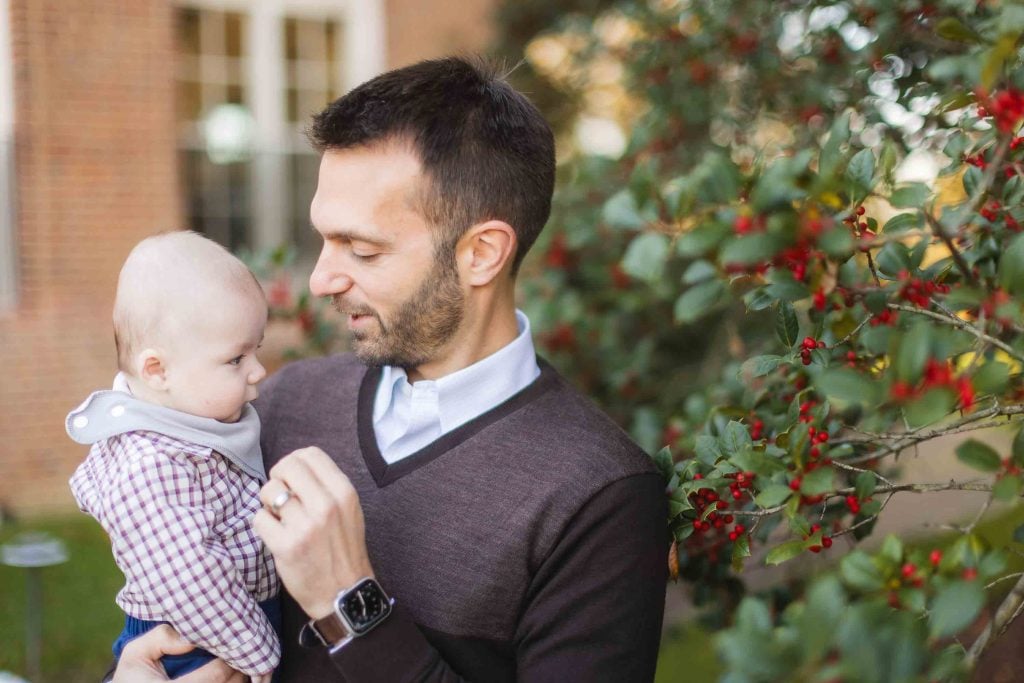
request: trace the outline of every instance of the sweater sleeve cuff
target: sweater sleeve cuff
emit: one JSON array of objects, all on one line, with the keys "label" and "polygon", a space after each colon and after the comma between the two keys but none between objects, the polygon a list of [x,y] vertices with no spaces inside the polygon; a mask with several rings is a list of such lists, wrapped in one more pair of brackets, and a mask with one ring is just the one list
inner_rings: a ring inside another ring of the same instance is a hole
[{"label": "sweater sleeve cuff", "polygon": [[397,602],[388,617],[371,631],[330,652],[331,661],[347,680],[419,681],[427,677],[429,672],[440,663],[440,655],[428,642],[407,612]]}]

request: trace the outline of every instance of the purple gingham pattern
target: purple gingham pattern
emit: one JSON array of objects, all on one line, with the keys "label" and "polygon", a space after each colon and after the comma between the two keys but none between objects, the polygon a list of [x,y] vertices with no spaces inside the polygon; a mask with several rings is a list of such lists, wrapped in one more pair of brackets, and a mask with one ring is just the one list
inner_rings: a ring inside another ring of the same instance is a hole
[{"label": "purple gingham pattern", "polygon": [[185,639],[217,655],[233,668],[251,676],[268,673],[280,662],[280,646],[270,623],[256,602],[276,596],[280,584],[270,555],[252,529],[249,521],[259,508],[260,482],[209,448],[148,431],[127,432],[93,445],[87,458],[71,478],[71,487],[80,508],[95,517],[110,536],[115,561],[127,579],[115,601],[126,613],[139,619],[169,622]]}]

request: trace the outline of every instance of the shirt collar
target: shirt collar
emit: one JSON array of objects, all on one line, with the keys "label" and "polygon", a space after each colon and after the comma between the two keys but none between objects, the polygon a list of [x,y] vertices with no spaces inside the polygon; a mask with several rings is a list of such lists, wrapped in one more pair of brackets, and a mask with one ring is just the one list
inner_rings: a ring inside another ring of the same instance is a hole
[{"label": "shirt collar", "polygon": [[254,408],[248,403],[244,405],[240,419],[234,423],[224,423],[214,419],[197,416],[143,401],[133,396],[123,374],[119,373],[114,382],[113,389],[94,392],[77,408],[66,416],[65,427],[70,437],[78,443],[91,444],[129,431],[152,431],[211,449],[221,454],[245,471],[263,481],[266,477],[260,445],[260,422]]},{"label": "shirt collar", "polygon": [[401,396],[407,399],[415,392],[429,391],[437,393],[438,408],[442,431],[446,432],[456,427],[503,402],[533,381],[540,372],[538,367],[528,319],[522,311],[515,310],[518,334],[513,341],[492,354],[467,367],[435,380],[422,380],[410,384],[405,369],[394,366],[383,366],[374,406],[374,424],[378,423]]}]

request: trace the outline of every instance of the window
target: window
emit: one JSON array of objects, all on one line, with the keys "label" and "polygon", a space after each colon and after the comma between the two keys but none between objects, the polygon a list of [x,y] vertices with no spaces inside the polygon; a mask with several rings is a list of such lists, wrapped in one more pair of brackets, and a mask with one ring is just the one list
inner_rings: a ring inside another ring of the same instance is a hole
[{"label": "window", "polygon": [[177,10],[179,160],[187,225],[234,250],[242,248],[269,249],[289,241],[298,247],[300,260],[313,260],[320,245],[309,226],[308,209],[316,185],[318,158],[302,133],[311,115],[352,86],[382,71],[384,62],[383,0],[263,0],[255,4],[236,0],[192,0]]},{"label": "window", "polygon": [[12,57],[9,20],[9,2],[0,0],[0,311],[10,310],[16,303],[16,290],[15,213],[14,158],[14,103]]}]

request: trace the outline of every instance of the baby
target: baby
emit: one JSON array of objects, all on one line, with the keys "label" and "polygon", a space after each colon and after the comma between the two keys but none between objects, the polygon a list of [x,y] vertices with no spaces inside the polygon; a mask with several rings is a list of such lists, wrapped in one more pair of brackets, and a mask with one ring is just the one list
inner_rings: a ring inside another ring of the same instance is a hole
[{"label": "baby", "polygon": [[267,374],[254,354],[262,341],[268,314],[263,290],[245,265],[216,243],[192,232],[174,232],[145,239],[130,253],[120,273],[113,317],[119,368],[112,390],[96,391],[66,418],[66,429],[73,440],[93,447],[69,483],[80,508],[97,519],[111,538],[113,557],[127,580],[115,601],[126,614],[125,627],[113,647],[116,658],[129,640],[165,622],[198,647],[187,654],[162,658],[167,674],[175,678],[217,658],[257,681],[267,681],[280,660],[278,594],[279,582],[271,557],[249,524],[260,505],[258,493],[266,478],[261,456],[259,419],[249,402],[257,397],[256,385]]}]

